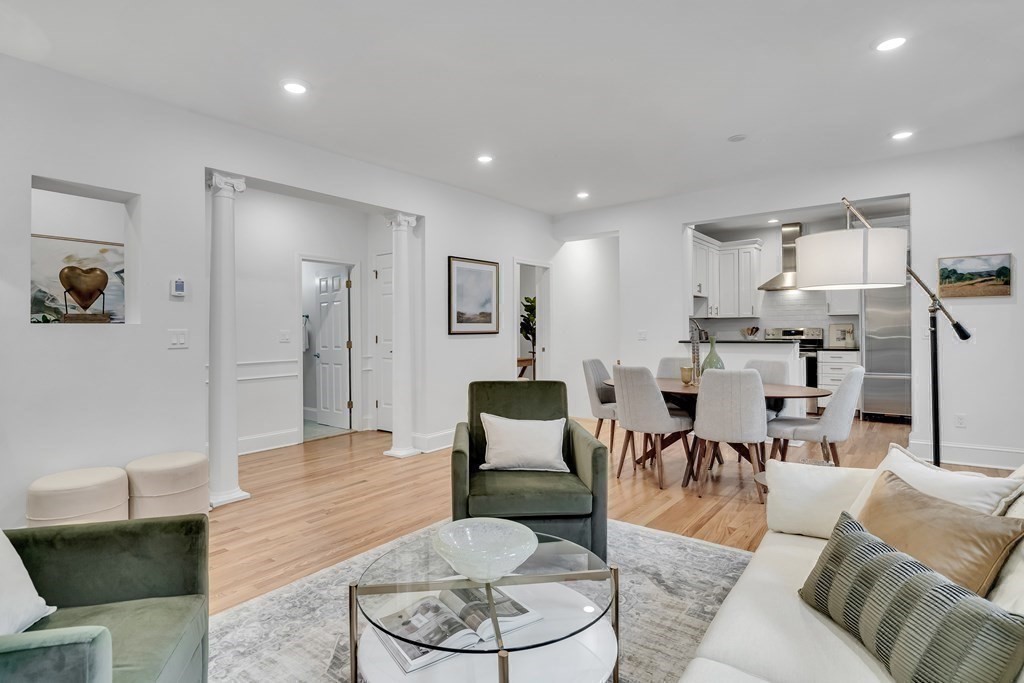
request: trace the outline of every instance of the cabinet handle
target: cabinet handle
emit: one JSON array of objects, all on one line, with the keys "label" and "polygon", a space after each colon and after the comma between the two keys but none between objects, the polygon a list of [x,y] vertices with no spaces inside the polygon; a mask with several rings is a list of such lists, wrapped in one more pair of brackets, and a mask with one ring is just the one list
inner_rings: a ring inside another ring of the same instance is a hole
[{"label": "cabinet handle", "polygon": [[698,283],[697,288],[698,293],[702,293],[702,287],[701,283]]},{"label": "cabinet handle", "polygon": [[830,302],[827,301],[826,304],[826,313],[829,314],[830,314]]}]

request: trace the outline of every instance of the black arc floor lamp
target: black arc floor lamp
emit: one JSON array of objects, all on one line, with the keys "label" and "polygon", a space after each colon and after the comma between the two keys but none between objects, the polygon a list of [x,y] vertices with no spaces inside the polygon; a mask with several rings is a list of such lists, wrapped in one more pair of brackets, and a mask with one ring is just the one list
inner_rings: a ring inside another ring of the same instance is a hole
[{"label": "black arc floor lamp", "polygon": [[[802,236],[796,240],[797,270],[797,288],[804,290],[867,289],[905,286],[907,274],[930,298],[929,314],[932,426],[932,450],[933,464],[941,466],[939,366],[937,316],[940,311],[947,320],[960,340],[970,340],[971,333],[953,317],[940,298],[907,263],[906,254],[908,239],[906,230],[895,228],[876,228],[844,197],[841,201],[846,209],[847,229]],[[864,229],[852,229],[851,216],[856,217],[863,225]]]}]

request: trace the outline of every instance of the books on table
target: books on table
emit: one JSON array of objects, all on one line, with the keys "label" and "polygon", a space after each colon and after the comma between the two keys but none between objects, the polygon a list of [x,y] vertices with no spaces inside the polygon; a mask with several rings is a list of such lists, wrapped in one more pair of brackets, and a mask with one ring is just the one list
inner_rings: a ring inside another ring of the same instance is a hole
[{"label": "books on table", "polygon": [[[485,588],[442,590],[436,595],[419,598],[403,609],[379,618],[379,623],[392,633],[424,645],[415,645],[377,630],[385,647],[402,669],[408,673],[445,659],[457,653],[430,647],[441,647],[453,650],[467,649],[478,643],[494,639],[495,635]],[[495,587],[492,591],[500,631],[504,634],[540,620],[542,616]]]}]

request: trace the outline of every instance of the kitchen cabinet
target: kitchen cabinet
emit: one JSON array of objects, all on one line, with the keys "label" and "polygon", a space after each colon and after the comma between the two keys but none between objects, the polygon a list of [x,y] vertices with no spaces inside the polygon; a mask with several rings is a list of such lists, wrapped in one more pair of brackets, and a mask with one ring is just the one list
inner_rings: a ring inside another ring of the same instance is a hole
[{"label": "kitchen cabinet", "polygon": [[[830,390],[834,394],[846,375],[854,368],[860,364],[860,351],[822,350],[817,352],[818,387]],[[819,410],[824,409],[829,403],[832,397],[831,395],[826,397],[821,397],[817,399]]]},{"label": "kitchen cabinet", "polygon": [[708,293],[710,246],[695,239],[693,243],[692,272],[692,294],[696,297],[708,297]]},{"label": "kitchen cabinet", "polygon": [[709,285],[707,314],[710,318],[719,317],[718,313],[720,304],[720,289],[719,285],[720,273],[720,252],[716,249],[709,249],[708,267],[709,273],[708,279]]},{"label": "kitchen cabinet", "polygon": [[761,248],[757,246],[746,246],[738,249],[738,275],[737,279],[738,295],[738,317],[757,317],[760,313],[761,294],[757,288],[762,280],[761,273]]},{"label": "kitchen cabinet", "polygon": [[739,274],[739,255],[737,249],[721,249],[718,253],[718,302],[715,309],[717,317],[731,318],[739,316],[739,292],[738,288]]},{"label": "kitchen cabinet", "polygon": [[829,315],[859,315],[861,311],[861,290],[852,289],[854,290],[830,290],[826,291],[826,313]]}]

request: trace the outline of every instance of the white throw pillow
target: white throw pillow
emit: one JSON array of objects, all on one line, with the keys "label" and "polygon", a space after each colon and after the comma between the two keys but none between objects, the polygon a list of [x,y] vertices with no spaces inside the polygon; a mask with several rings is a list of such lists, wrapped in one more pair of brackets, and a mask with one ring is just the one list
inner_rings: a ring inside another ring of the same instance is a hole
[{"label": "white throw pillow", "polygon": [[785,462],[769,459],[766,463],[766,481],[770,493],[766,500],[767,527],[772,531],[828,539],[840,515],[855,500],[867,481],[873,477],[873,470],[868,469],[820,466],[806,464]]},{"label": "white throw pillow", "polygon": [[21,558],[7,537],[0,531],[0,636],[20,633],[42,618],[54,612],[56,608],[48,606],[38,594]]},{"label": "white throw pillow", "polygon": [[514,420],[481,412],[481,418],[487,442],[483,470],[532,470],[568,473],[569,469],[563,458],[562,449],[565,418],[547,421],[537,420]]},{"label": "white throw pillow", "polygon": [[892,471],[909,485],[923,493],[988,514],[1003,515],[1011,504],[1024,492],[1024,481],[999,477],[975,476],[941,469],[920,460],[903,448],[895,444],[890,444],[889,452],[849,509],[851,515],[859,517],[871,493],[875,483],[884,471]]}]

